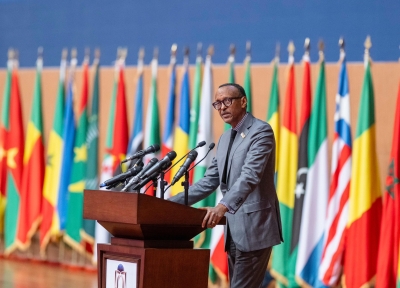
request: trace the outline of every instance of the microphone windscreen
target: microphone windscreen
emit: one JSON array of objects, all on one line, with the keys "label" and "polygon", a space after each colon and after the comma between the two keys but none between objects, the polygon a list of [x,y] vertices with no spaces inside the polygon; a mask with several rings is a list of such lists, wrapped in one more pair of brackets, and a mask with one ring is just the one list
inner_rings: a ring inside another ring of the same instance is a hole
[{"label": "microphone windscreen", "polygon": [[177,155],[175,151],[170,151],[170,152],[166,154],[168,155],[166,155],[171,161],[175,159]]},{"label": "microphone windscreen", "polygon": [[160,149],[160,145],[156,144],[154,144],[153,147],[154,148],[153,152],[158,152]]},{"label": "microphone windscreen", "polygon": [[206,143],[206,141],[202,141],[198,143],[197,146],[198,147],[203,147]]},{"label": "microphone windscreen", "polygon": [[215,147],[215,143],[211,143],[209,146],[210,151],[211,150]]}]

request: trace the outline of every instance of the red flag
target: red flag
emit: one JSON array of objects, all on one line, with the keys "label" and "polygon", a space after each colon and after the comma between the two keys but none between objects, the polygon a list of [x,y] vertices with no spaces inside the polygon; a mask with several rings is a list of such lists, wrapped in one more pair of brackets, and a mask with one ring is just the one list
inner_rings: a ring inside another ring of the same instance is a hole
[{"label": "red flag", "polygon": [[376,287],[396,287],[397,275],[398,269],[397,269],[399,253],[400,229],[400,171],[399,167],[400,163],[400,84],[399,86],[397,104],[394,126],[391,154],[389,164],[388,174],[386,178],[386,189],[383,198],[383,204],[380,237],[378,260],[377,272]]}]

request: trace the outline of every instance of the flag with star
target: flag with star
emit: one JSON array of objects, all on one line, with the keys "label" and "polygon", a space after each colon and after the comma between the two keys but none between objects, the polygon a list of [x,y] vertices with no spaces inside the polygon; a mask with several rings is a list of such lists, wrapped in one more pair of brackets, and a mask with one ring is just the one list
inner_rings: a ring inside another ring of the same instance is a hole
[{"label": "flag with star", "polygon": [[353,160],[349,201],[350,205],[349,210],[349,217],[347,225],[346,249],[344,259],[344,276],[346,287],[361,287],[364,285],[369,285],[374,278],[376,274],[378,255],[380,223],[382,210],[382,204],[380,180],[376,150],[375,113],[374,102],[374,92],[369,57],[366,57],[365,72],[360,102],[358,118],[352,158]]},{"label": "flag with star", "polygon": [[20,92],[19,87],[19,80],[17,68],[17,60],[14,60],[14,65],[11,76],[11,86],[10,97],[6,103],[6,111],[5,116],[3,113],[4,125],[7,132],[6,145],[7,177],[6,190],[7,204],[5,209],[4,244],[5,249],[4,254],[8,255],[14,251],[18,246],[17,236],[18,226],[18,220],[20,215],[22,188],[23,166],[24,140],[23,124]]},{"label": "flag with star", "polygon": [[296,184],[296,179],[298,151],[298,139],[296,129],[296,107],[295,86],[294,59],[293,55],[289,55],[289,61],[287,83],[286,89],[285,104],[283,112],[282,126],[280,132],[279,161],[277,183],[277,193],[279,200],[279,204],[283,229],[283,238],[285,242],[273,248],[272,268],[271,273],[280,285],[288,285],[288,261],[290,253],[294,200]]},{"label": "flag with star", "polygon": [[[98,169],[98,145],[99,133],[98,122],[99,100],[99,72],[100,68],[99,61],[99,52],[97,52],[93,65],[95,75],[94,76],[94,80],[92,92],[92,104],[90,114],[88,117],[88,128],[86,137],[87,149],[86,180],[86,189],[94,190],[98,189],[99,184]],[[83,219],[82,228],[80,232],[82,239],[81,243],[88,254],[93,254],[95,231],[95,220]]]},{"label": "flag with star", "polygon": [[41,255],[44,256],[46,249],[51,237],[57,236],[60,232],[60,225],[59,216],[57,208],[57,203],[61,174],[61,167],[63,151],[63,139],[65,99],[65,76],[67,61],[64,56],[61,61],[60,68],[60,73],[56,103],[53,120],[53,126],[50,132],[48,141],[46,162],[44,182],[42,204],[42,221],[40,227],[40,247]]},{"label": "flag with star", "polygon": [[8,68],[7,73],[4,89],[1,119],[0,126],[0,233],[2,234],[4,231],[4,215],[6,204],[7,163],[7,136],[9,128],[9,107],[11,87],[12,64],[12,60],[10,59],[7,64]]},{"label": "flag with star", "polygon": [[88,89],[88,59],[85,59],[83,64],[81,97],[79,106],[77,113],[79,118],[76,131],[75,142],[73,150],[73,158],[71,178],[68,188],[68,204],[66,228],[65,230],[64,241],[74,249],[82,253],[84,252],[84,248],[81,244],[81,238],[80,231],[82,227],[83,219],[83,193],[86,183],[87,147],[87,141],[86,143],[88,122],[87,115]]},{"label": "flag with star", "polygon": [[297,178],[294,203],[293,215],[292,234],[288,272],[289,287],[298,287],[295,277],[296,263],[298,252],[298,248],[300,233],[301,218],[302,214],[304,197],[306,188],[308,169],[308,142],[311,106],[311,85],[310,60],[308,51],[307,50],[303,57],[303,75],[302,98],[300,117],[300,127],[299,144],[298,157]]},{"label": "flag with star", "polygon": [[41,77],[43,65],[43,60],[40,55],[37,60],[37,67],[31,116],[30,120],[27,127],[27,133],[25,142],[23,183],[21,199],[21,212],[19,217],[18,234],[19,248],[25,250],[29,248],[32,237],[38,228],[42,218],[41,210],[42,196],[45,168],[44,154],[43,135],[42,112],[42,96]]},{"label": "flag with star", "polygon": [[386,179],[386,189],[383,198],[383,210],[381,224],[377,272],[376,287],[396,287],[399,258],[400,232],[400,158],[400,85],[399,85],[393,135],[391,153],[389,161],[388,173]]},{"label": "flag with star", "polygon": [[298,246],[298,250],[296,266],[296,274],[297,280],[304,288],[308,285],[314,287],[324,287],[319,277],[319,271],[324,243],[324,231],[329,191],[328,147],[328,143],[326,103],[325,64],[322,51],[320,51],[320,68],[312,111],[310,117],[308,145],[308,165],[309,165],[306,190],[304,195]]}]

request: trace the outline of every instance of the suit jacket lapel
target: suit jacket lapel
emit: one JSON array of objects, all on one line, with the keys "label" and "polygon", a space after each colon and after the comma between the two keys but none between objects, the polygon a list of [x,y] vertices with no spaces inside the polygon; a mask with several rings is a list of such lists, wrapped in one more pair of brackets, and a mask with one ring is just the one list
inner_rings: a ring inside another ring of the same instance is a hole
[{"label": "suit jacket lapel", "polygon": [[[253,123],[254,119],[254,117],[249,113],[236,135],[235,139],[233,143],[229,157],[228,168],[227,166],[228,171],[227,175],[227,179],[229,179],[230,169],[232,162],[233,157],[235,152],[244,140],[248,133]],[[229,144],[229,138],[227,143],[226,150]],[[244,135],[244,137],[241,136]]]}]

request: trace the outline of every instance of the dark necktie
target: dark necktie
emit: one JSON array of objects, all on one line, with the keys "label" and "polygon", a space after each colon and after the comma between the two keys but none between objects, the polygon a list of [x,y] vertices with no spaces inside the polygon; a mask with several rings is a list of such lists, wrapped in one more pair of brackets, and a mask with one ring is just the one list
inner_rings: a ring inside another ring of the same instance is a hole
[{"label": "dark necktie", "polygon": [[235,137],[237,133],[237,131],[232,129],[231,131],[231,135],[229,144],[227,152],[226,159],[222,176],[222,182],[226,184],[227,171],[228,161],[233,142],[234,142]]}]

